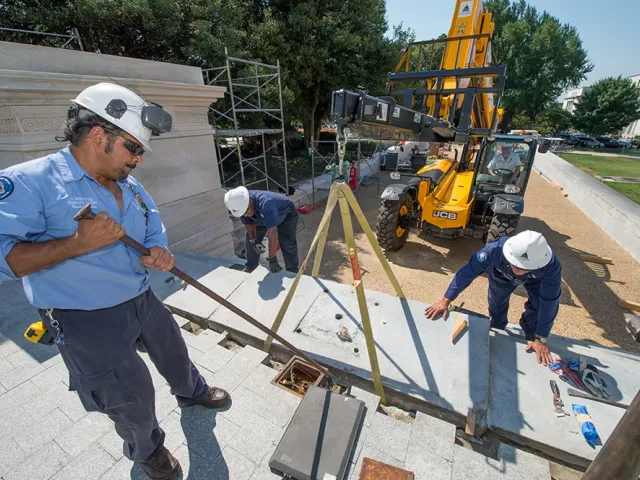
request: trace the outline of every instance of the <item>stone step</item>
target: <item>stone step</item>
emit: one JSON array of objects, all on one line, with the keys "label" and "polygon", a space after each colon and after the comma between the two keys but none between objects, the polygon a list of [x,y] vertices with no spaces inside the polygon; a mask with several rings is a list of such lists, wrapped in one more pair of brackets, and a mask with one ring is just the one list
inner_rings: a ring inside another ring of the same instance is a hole
[{"label": "stone step", "polygon": [[498,460],[483,455],[472,450],[458,445],[454,445],[453,456],[453,467],[451,480],[465,480],[469,479],[478,480],[508,479],[519,480],[523,479],[532,480],[551,480],[548,460],[520,450],[512,446],[500,443],[497,454]]}]

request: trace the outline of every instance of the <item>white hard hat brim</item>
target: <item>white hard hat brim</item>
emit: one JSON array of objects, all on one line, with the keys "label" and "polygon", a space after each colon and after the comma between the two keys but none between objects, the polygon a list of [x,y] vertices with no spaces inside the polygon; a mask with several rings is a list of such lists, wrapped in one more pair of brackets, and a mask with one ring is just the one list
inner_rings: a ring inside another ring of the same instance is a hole
[{"label": "white hard hat brim", "polygon": [[515,237],[510,237],[503,246],[503,254],[510,264],[520,269],[530,271],[539,269],[544,267],[552,260],[552,250],[547,244],[546,249],[546,256],[535,259],[527,260],[515,256],[512,252],[512,243]]}]

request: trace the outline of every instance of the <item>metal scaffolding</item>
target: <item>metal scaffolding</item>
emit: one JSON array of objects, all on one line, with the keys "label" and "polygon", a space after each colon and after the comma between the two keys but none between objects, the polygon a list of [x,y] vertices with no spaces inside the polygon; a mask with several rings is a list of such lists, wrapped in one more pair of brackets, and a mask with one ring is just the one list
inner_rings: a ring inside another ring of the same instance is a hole
[{"label": "metal scaffolding", "polygon": [[[289,193],[288,170],[285,137],[280,64],[272,65],[231,57],[225,47],[225,66],[203,70],[205,84],[223,86],[227,88],[226,94],[231,106],[224,111],[209,107],[213,115],[213,124],[216,129],[214,134],[222,185],[226,187],[238,186],[236,177],[240,176],[240,184],[247,187],[264,182],[268,191],[271,182],[279,187],[285,192]],[[278,146],[282,145],[284,165],[284,185],[269,174],[267,154]],[[261,116],[266,120],[277,121],[279,128],[242,128],[238,113],[248,118],[247,114],[255,114]],[[241,146],[245,137],[261,136],[262,154],[251,157],[244,157]],[[277,80],[279,101],[277,108],[269,108],[265,105],[263,92],[265,87]],[[222,138],[235,138],[235,145],[223,158],[221,152],[221,142]],[[233,161],[239,164],[239,170],[229,176],[225,176],[224,165]],[[251,70],[251,74],[234,78],[233,73],[242,67]],[[245,174],[251,168],[258,173],[258,178],[248,183]],[[266,149],[265,136],[280,136]],[[219,124],[231,123],[232,128],[218,128]]]},{"label": "metal scaffolding", "polygon": [[10,28],[4,27],[0,27],[0,31],[5,31],[13,33],[20,33],[30,35],[37,35],[51,37],[65,38],[69,39],[59,48],[66,48],[71,42],[76,41],[80,50],[84,51],[84,47],[77,28],[71,28],[72,34],[59,34],[55,33],[41,32],[29,30]]}]

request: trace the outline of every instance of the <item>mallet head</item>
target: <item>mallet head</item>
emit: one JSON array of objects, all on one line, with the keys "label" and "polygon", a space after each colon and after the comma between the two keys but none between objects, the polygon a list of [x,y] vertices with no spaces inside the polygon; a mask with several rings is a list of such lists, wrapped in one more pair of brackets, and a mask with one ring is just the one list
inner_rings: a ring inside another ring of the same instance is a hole
[{"label": "mallet head", "polygon": [[78,221],[82,219],[90,219],[95,217],[94,213],[93,213],[91,208],[91,204],[87,204],[78,211],[74,216],[74,221]]}]

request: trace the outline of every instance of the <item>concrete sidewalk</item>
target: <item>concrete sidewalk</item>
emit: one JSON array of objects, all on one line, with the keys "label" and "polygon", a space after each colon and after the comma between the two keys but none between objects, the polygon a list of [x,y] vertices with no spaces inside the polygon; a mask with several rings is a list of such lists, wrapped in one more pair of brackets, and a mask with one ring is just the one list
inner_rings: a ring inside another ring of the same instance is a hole
[{"label": "concrete sidewalk", "polygon": [[[108,418],[101,414],[85,412],[76,394],[68,391],[68,375],[56,348],[31,344],[22,337],[23,330],[36,318],[36,310],[27,304],[18,282],[0,284],[0,408],[0,480],[93,479],[123,480],[147,478],[141,470],[122,455],[122,443]],[[166,445],[180,461],[185,472],[182,478],[192,480],[266,480],[283,478],[268,468],[268,462],[300,400],[293,395],[270,384],[277,371],[270,367],[266,354],[250,346],[231,349],[225,348],[226,335],[205,330],[196,335],[183,330],[191,357],[208,381],[231,392],[233,403],[229,409],[217,412],[198,407],[179,409],[166,383],[145,354],[141,355],[149,367],[156,389],[156,413],[166,435]],[[506,478],[549,479],[549,465],[545,460],[502,443],[490,457],[455,444],[455,426],[419,412],[412,424],[401,422],[376,411],[379,400],[374,394],[353,387],[351,394],[365,401],[368,407],[350,463],[348,478],[358,479],[363,457],[369,457],[413,471],[418,479],[483,479]],[[176,316],[180,324],[187,322]]]}]

